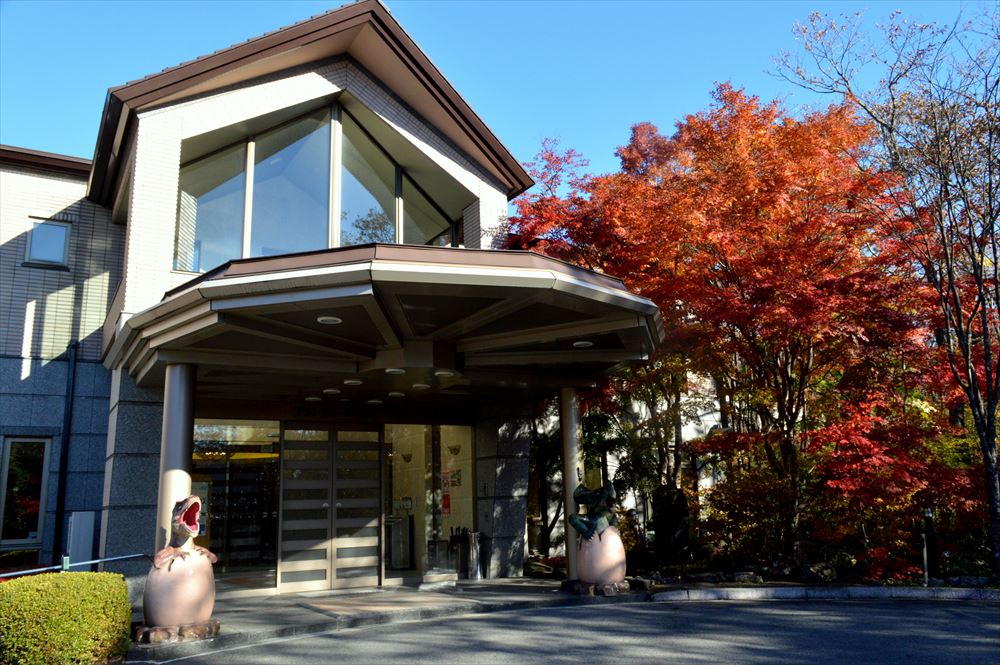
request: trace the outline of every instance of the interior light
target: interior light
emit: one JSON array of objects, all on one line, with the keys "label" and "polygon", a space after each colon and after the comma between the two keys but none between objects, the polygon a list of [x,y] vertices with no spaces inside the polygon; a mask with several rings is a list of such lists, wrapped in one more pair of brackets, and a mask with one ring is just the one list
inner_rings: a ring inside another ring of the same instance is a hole
[{"label": "interior light", "polygon": [[574,342],[573,343],[573,347],[578,349],[582,349],[589,348],[593,346],[593,342],[588,340],[579,340]]},{"label": "interior light", "polygon": [[387,368],[384,373],[391,375],[402,375],[406,373],[406,370],[402,368]]},{"label": "interior light", "polygon": [[429,384],[423,383],[416,383],[412,384],[413,389],[421,390],[425,390],[430,388],[431,386]]},{"label": "interior light", "polygon": [[327,388],[322,390],[323,394],[330,395],[336,395],[341,393],[341,390],[336,388]]},{"label": "interior light", "polygon": [[378,405],[382,405],[382,401],[378,399],[371,399],[367,401],[368,406],[369,405],[378,406]]},{"label": "interior light", "polygon": [[363,381],[359,379],[345,379],[343,383],[348,386],[359,386],[363,384]]},{"label": "interior light", "polygon": [[388,393],[389,398],[390,397],[398,398],[405,397],[405,393],[398,391],[392,391]]},{"label": "interior light", "polygon": [[305,402],[318,402],[322,401],[322,398],[318,396],[309,396],[305,397]]},{"label": "interior light", "polygon": [[324,315],[317,317],[316,321],[321,324],[326,325],[336,325],[340,324],[344,321],[339,317],[327,315]]},{"label": "interior light", "polygon": [[452,370],[443,369],[439,369],[434,372],[434,376],[445,378],[455,376],[456,372]]}]

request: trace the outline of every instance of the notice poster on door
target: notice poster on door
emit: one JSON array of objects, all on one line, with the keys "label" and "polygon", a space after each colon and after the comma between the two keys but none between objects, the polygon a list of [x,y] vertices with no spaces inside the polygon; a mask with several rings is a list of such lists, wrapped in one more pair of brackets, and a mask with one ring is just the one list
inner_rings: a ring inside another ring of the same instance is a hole
[{"label": "notice poster on door", "polygon": [[446,470],[442,473],[442,514],[449,517],[451,513],[451,494],[452,488],[456,488],[461,486],[461,469],[452,469]]}]

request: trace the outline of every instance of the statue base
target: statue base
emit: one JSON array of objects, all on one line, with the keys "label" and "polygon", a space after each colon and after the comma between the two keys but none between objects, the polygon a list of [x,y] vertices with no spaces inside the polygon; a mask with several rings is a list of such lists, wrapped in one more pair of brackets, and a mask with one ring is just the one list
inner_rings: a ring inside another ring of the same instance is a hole
[{"label": "statue base", "polygon": [[219,634],[220,628],[220,621],[213,617],[206,622],[174,626],[137,626],[134,636],[135,644],[163,644],[194,641],[213,638]]},{"label": "statue base", "polygon": [[618,582],[606,584],[592,584],[576,580],[564,580],[561,585],[561,590],[575,595],[590,596],[613,596],[630,592],[630,586],[628,581]]}]

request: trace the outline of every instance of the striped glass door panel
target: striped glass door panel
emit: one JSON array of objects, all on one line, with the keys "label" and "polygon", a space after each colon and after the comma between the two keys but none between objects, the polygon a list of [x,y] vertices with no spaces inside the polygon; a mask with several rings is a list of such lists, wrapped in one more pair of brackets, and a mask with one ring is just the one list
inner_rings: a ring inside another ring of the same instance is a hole
[{"label": "striped glass door panel", "polygon": [[333,538],[331,520],[332,482],[332,453],[329,432],[323,429],[286,429],[283,434],[282,473],[281,548],[278,566],[278,592],[293,592],[330,589],[332,580],[331,565]]},{"label": "striped glass door panel", "polygon": [[333,588],[346,588],[378,585],[380,581],[381,528],[380,477],[380,433],[369,431],[343,431],[337,431],[334,446],[334,500],[333,523],[335,540],[333,546]]}]

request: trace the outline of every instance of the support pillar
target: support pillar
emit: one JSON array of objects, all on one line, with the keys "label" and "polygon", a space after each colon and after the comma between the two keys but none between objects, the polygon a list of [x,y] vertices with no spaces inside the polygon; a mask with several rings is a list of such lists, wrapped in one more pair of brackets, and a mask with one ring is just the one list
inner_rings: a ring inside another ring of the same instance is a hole
[{"label": "support pillar", "polygon": [[167,364],[165,374],[157,515],[156,551],[162,549],[169,541],[172,513],[176,501],[186,498],[191,492],[191,467],[193,447],[194,401],[196,366],[189,364]]},{"label": "support pillar", "polygon": [[562,438],[564,500],[564,525],[566,545],[567,571],[567,580],[578,580],[577,564],[578,544],[578,535],[569,520],[570,516],[576,513],[577,509],[573,496],[574,491],[579,482],[578,471],[581,476],[585,470],[580,449],[581,434],[578,397],[575,388],[563,387],[560,391],[560,418]]}]

